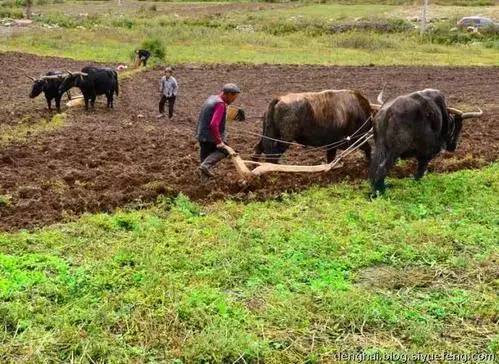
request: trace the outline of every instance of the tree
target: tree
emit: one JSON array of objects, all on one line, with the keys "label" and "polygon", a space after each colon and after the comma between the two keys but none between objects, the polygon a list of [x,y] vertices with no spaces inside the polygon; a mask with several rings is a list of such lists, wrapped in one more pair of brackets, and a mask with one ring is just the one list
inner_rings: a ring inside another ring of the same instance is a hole
[{"label": "tree", "polygon": [[27,19],[31,19],[32,17],[32,8],[33,0],[26,0],[26,17]]},{"label": "tree", "polygon": [[423,4],[421,18],[421,34],[424,34],[426,30],[427,18],[427,12],[428,4],[428,0],[423,0]]}]

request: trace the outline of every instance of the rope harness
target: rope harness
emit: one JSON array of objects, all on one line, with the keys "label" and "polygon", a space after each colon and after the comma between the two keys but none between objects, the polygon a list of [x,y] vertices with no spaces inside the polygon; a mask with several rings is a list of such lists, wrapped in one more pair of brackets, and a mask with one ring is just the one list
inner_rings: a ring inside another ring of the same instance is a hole
[{"label": "rope harness", "polygon": [[[231,133],[241,136],[250,135],[277,142],[289,145],[293,145],[304,148],[307,148],[305,152],[311,152],[322,151],[326,152],[332,149],[338,148],[349,143],[354,139],[357,139],[334,160],[347,156],[343,154],[353,146],[357,147],[353,150],[357,149],[370,139],[373,135],[373,127],[366,132],[358,136],[358,134],[373,117],[372,113],[355,132],[341,140],[321,146],[314,147],[290,141],[288,141],[263,135],[259,133],[248,131],[235,130],[229,129]],[[268,157],[277,157],[282,155],[282,153],[276,153],[272,154],[264,154]],[[362,140],[362,144],[358,144],[358,140]],[[354,151],[352,150],[347,155]],[[370,136],[366,139],[364,138]]]}]

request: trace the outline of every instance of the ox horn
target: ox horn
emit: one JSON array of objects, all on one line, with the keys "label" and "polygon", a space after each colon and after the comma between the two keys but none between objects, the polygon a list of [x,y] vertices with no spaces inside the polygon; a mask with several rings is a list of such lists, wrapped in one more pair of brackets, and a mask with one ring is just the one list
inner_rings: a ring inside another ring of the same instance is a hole
[{"label": "ox horn", "polygon": [[370,103],[371,108],[376,111],[379,111],[381,109],[382,105],[380,104],[378,104]]},{"label": "ox horn", "polygon": [[38,80],[36,78],[31,76],[27,74],[25,70],[19,67],[15,66],[13,67],[15,68],[22,72],[24,76],[28,78],[33,81],[34,81]]},{"label": "ox horn", "polygon": [[385,101],[383,100],[383,96],[385,88],[387,84],[388,83],[385,83],[382,88],[381,92],[378,94],[377,98],[377,102],[382,105],[383,105]]},{"label": "ox horn", "polygon": [[377,99],[378,103],[383,104],[384,102],[383,98],[383,94],[384,90],[380,90],[382,91],[378,94]]},{"label": "ox horn", "polygon": [[48,75],[40,77],[40,79],[57,79],[61,78],[65,76],[64,74],[60,74],[56,75]]},{"label": "ox horn", "polygon": [[448,108],[448,112],[454,114],[461,116],[462,119],[465,119],[477,117],[481,117],[483,114],[483,109],[482,111],[479,107],[478,110],[480,111],[474,112],[464,112],[458,109],[454,108]]},{"label": "ox horn", "polygon": [[88,76],[88,73],[86,73],[78,71],[79,72],[74,72],[69,75],[87,76]]}]

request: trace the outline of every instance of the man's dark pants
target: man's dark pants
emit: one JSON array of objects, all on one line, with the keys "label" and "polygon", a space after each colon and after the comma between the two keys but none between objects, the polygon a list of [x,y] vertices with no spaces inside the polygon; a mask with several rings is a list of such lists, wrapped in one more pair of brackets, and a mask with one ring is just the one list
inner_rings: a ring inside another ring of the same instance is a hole
[{"label": "man's dark pants", "polygon": [[165,105],[168,100],[168,113],[170,119],[173,116],[175,100],[176,100],[176,96],[167,97],[164,95],[162,95],[159,105],[159,111],[162,115],[164,113]]},{"label": "man's dark pants", "polygon": [[200,157],[201,163],[209,169],[211,168],[224,158],[228,156],[228,152],[224,149],[217,148],[216,144],[212,142],[207,142],[199,141],[200,147]]}]

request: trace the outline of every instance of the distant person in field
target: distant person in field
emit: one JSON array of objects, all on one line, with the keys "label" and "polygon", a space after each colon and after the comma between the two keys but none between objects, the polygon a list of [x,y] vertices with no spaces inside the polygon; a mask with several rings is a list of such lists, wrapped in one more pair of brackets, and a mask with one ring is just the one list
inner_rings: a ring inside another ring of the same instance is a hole
[{"label": "distant person in field", "polygon": [[197,127],[197,138],[199,142],[200,150],[200,159],[201,163],[199,168],[202,182],[206,182],[210,178],[215,176],[211,170],[216,164],[228,155],[225,142],[226,134],[225,130],[227,106],[231,104],[236,100],[240,93],[239,87],[234,84],[231,83],[224,85],[220,94],[209,96],[203,105],[199,117]]},{"label": "distant person in field", "polygon": [[173,76],[173,70],[170,66],[164,69],[164,75],[160,81],[160,90],[161,96],[159,104],[159,115],[156,117],[160,118],[165,116],[165,105],[168,101],[168,115],[170,119],[173,117],[175,103],[178,90],[178,84],[176,80]]},{"label": "distant person in field", "polygon": [[142,49],[138,49],[135,51],[136,55],[136,65],[139,66],[142,64],[144,66],[148,65],[147,64],[147,60],[150,58],[151,54],[148,50]]}]

